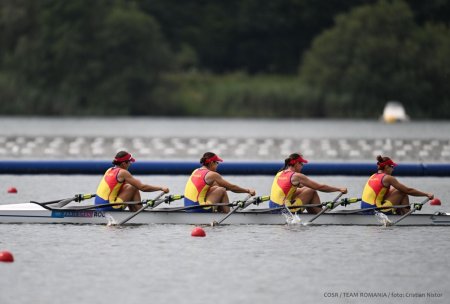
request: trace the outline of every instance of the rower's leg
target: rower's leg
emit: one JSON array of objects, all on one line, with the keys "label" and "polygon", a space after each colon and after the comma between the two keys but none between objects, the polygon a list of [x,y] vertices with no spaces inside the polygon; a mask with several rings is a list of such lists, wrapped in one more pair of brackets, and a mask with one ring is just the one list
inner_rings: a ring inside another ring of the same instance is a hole
[{"label": "rower's leg", "polygon": [[387,196],[386,195],[385,200],[389,201],[394,205],[404,205],[407,207],[403,208],[396,209],[396,213],[400,215],[406,214],[410,209],[409,204],[409,196],[406,194],[396,189],[393,189],[393,190],[389,192]]},{"label": "rower's leg", "polygon": [[[229,199],[225,188],[223,187],[218,186],[214,186],[209,189],[207,194],[206,196],[206,200],[208,204],[221,204],[228,205],[229,203]],[[217,209],[221,212],[227,213],[231,210],[229,206],[221,206]]]},{"label": "rower's leg", "polygon": [[[119,194],[119,198],[121,198],[123,202],[132,201],[140,201],[141,199],[140,193],[138,189],[131,185],[126,183],[127,184],[124,184]],[[138,204],[134,205],[129,205],[128,207],[130,211],[135,212],[139,210],[142,206],[142,204]]]},{"label": "rower's leg", "polygon": [[[303,187],[296,190],[295,196],[297,199],[297,197],[301,199],[304,204],[320,204],[320,198],[318,195],[317,191],[307,187]],[[307,212],[311,214],[315,214],[319,213],[322,209],[321,207],[310,207],[306,208]]]}]

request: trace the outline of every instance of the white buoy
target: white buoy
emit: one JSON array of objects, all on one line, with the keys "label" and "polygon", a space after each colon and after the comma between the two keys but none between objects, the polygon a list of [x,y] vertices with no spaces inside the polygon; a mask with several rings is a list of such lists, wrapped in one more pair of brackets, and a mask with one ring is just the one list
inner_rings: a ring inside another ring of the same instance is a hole
[{"label": "white buoy", "polygon": [[385,123],[392,123],[409,121],[409,116],[407,115],[405,110],[403,106],[400,102],[394,101],[389,101],[385,106],[383,113],[382,118]]}]

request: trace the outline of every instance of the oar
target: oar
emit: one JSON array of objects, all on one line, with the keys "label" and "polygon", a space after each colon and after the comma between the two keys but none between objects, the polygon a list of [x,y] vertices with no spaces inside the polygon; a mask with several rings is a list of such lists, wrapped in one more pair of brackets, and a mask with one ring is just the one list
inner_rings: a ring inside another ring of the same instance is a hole
[{"label": "oar", "polygon": [[234,203],[230,203],[228,204],[211,204],[197,205],[185,206],[170,208],[166,208],[168,209],[164,211],[172,212],[170,211],[183,211],[193,209],[197,209],[209,207],[229,206],[231,207],[236,205]]},{"label": "oar", "polygon": [[[136,216],[147,208],[155,206],[156,201],[161,198],[164,194],[163,190],[158,196],[153,199],[148,200],[148,202],[142,206],[139,210],[127,217],[118,223],[117,225],[121,225],[125,223]],[[163,201],[159,202],[160,203]]]},{"label": "oar", "polygon": [[[392,206],[385,206],[377,207],[365,208],[349,210],[345,210],[338,212],[340,213],[351,214],[358,213],[362,213],[367,211],[371,211],[387,209],[399,209],[408,207],[411,205],[394,205]],[[372,215],[371,213],[370,215]]]},{"label": "oar", "polygon": [[[322,207],[327,205],[333,203],[333,201],[326,201],[328,202],[323,202],[319,204],[310,204],[295,206],[290,206],[286,207],[284,206],[266,209],[259,210],[255,209],[251,211],[253,212],[262,213],[265,213],[277,211],[287,208],[292,209],[304,208],[313,207]],[[336,205],[346,206],[352,203],[355,203],[361,201],[361,198],[344,198],[346,199],[341,199],[341,201]]]},{"label": "oar", "polygon": [[60,208],[68,204],[73,201],[78,202],[95,197],[97,195],[95,194],[78,194],[74,196],[75,197],[65,199],[57,200],[41,203],[34,201],[30,201],[30,203],[32,203],[37,204],[46,209],[51,210],[53,210],[51,208],[46,205],[49,205],[58,203],[58,205],[54,207]]},{"label": "oar", "polygon": [[[170,211],[181,211],[193,209],[197,209],[209,207],[229,206],[232,207],[236,206],[236,203],[230,203],[228,204],[215,204],[195,205],[169,208],[164,211],[172,212]],[[312,207],[316,207],[323,206],[323,204],[311,204],[309,205],[302,205],[301,208]],[[269,196],[261,196],[259,197],[255,197],[255,199],[259,198],[261,202],[269,200]],[[264,212],[283,209],[285,207],[276,207],[278,208],[273,208],[269,210],[264,210]],[[249,205],[254,204],[259,205],[259,203],[257,202],[253,202],[252,203],[253,199],[251,199]],[[289,206],[290,209],[299,208],[299,206]]]},{"label": "oar", "polygon": [[[112,206],[123,205],[129,205],[146,204],[150,202],[154,201],[154,199],[143,199],[145,200],[125,202],[109,203],[95,205],[85,206],[80,206],[69,208],[51,208],[51,210],[55,210],[59,211],[63,210],[68,211],[81,211],[95,209]],[[176,200],[183,198],[183,196],[181,195],[172,195],[168,197],[167,197],[163,200],[158,201],[158,205],[163,202],[165,203],[169,203]],[[178,208],[171,208],[168,210],[163,210],[166,211],[174,211]],[[152,207],[157,207],[156,203]]]},{"label": "oar", "polygon": [[245,202],[249,200],[251,196],[250,194],[242,201],[238,201],[235,208],[233,209],[228,213],[220,220],[218,222],[214,221],[211,224],[211,226],[217,226],[219,225],[230,216],[240,208],[240,204],[245,204]]},{"label": "oar", "polygon": [[[45,209],[59,211],[64,210],[75,211],[79,211],[95,209],[106,207],[115,206],[125,205],[129,205],[144,204],[151,200],[148,199],[147,200],[137,201],[125,202],[109,203],[93,205],[85,206],[79,206],[64,208],[60,208],[48,207]],[[101,211],[103,210],[98,210]]]},{"label": "oar", "polygon": [[393,226],[395,225],[411,214],[415,212],[417,210],[421,210],[423,205],[429,201],[431,200],[428,198],[425,199],[425,200],[419,203],[417,203],[413,204],[413,208],[404,215],[391,224]]},{"label": "oar", "polygon": [[169,195],[164,198],[165,199],[160,199],[161,197],[164,193],[159,194],[156,198],[148,200],[148,201],[143,207],[133,214],[124,219],[116,225],[121,225],[125,223],[149,207],[152,209],[156,207],[162,203],[169,203],[176,200],[180,199],[184,197],[184,195]]},{"label": "oar", "polygon": [[[326,204],[324,209],[323,209],[311,219],[310,218],[309,222],[305,223],[305,225],[312,223],[313,221],[319,217],[328,210],[331,209],[335,208],[335,204],[339,198],[343,195],[342,191],[341,193],[339,193],[337,197],[330,203]],[[341,204],[341,202],[339,202],[336,206]]]}]

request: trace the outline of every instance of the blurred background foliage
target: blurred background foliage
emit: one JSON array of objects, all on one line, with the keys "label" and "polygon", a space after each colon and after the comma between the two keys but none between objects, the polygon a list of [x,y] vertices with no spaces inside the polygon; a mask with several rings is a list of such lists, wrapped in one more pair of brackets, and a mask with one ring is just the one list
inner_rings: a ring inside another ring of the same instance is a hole
[{"label": "blurred background foliage", "polygon": [[255,0],[188,0],[184,1],[166,0],[75,0],[67,1],[45,0],[0,0],[0,115],[137,115],[263,117],[322,117],[377,118],[388,100],[400,100],[413,118],[450,118],[450,31],[449,27],[450,1],[442,0],[425,1],[417,0],[350,0],[346,1],[280,0],[269,1]]}]

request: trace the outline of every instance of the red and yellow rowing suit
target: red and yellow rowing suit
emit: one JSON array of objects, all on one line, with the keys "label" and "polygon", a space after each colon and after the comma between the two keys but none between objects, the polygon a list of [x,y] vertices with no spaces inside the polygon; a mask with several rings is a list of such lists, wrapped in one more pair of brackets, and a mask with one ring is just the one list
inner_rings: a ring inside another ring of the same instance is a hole
[{"label": "red and yellow rowing suit", "polygon": [[[211,186],[207,183],[205,177],[211,171],[205,168],[199,168],[193,171],[186,185],[184,195],[184,206],[195,206],[209,204],[206,200],[206,195]],[[212,211],[211,207],[206,207],[199,209],[191,209],[190,212],[210,212]]]},{"label": "red and yellow rowing suit", "polygon": [[[294,199],[296,200],[292,202],[295,193],[298,186],[292,184],[292,177],[296,172],[289,170],[284,170],[279,172],[278,172],[274,179],[271,190],[270,196],[269,207],[274,208],[280,207],[284,205],[288,206],[299,206],[304,205],[300,198]],[[289,209],[293,212],[296,212],[302,208],[297,208],[295,209]]]},{"label": "red and yellow rowing suit", "polygon": [[[118,195],[124,183],[118,181],[117,176],[122,168],[116,167],[112,167],[106,171],[102,179],[101,180],[96,192],[95,203],[96,205],[120,202],[124,202],[118,197]],[[99,209],[104,210],[120,210],[124,208],[124,205],[114,205],[116,206],[111,206],[99,208]]]},{"label": "red and yellow rowing suit", "polygon": [[[374,173],[368,180],[364,188],[362,196],[361,207],[362,209],[377,207],[382,207],[386,206],[387,207],[392,206],[391,202],[383,199],[389,191],[389,187],[384,186],[383,179],[386,175],[385,173]],[[391,208],[379,210],[385,213],[394,211]]]}]

